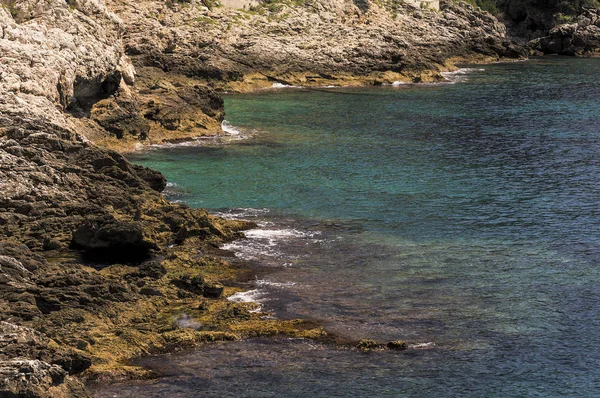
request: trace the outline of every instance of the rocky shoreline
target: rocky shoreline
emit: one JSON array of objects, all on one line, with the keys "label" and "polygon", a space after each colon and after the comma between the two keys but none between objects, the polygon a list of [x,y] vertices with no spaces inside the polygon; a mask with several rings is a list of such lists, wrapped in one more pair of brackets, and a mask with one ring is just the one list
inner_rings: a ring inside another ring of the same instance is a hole
[{"label": "rocky shoreline", "polygon": [[[218,245],[239,237],[253,224],[214,217],[205,211],[166,201],[161,194],[167,183],[161,173],[131,164],[122,154],[141,146],[223,134],[224,107],[219,92],[253,90],[279,84],[310,86],[372,85],[443,80],[441,73],[461,62],[486,62],[527,57],[528,49],[507,37],[506,27],[491,15],[464,3],[442,2],[440,12],[394,2],[356,2],[339,0],[292,2],[266,2],[241,11],[196,1],[65,0],[0,0],[0,250],[0,395],[8,397],[88,397],[82,381],[149,376],[144,369],[129,365],[129,360],[144,354],[194,346],[205,342],[284,333],[292,336],[325,338],[327,332],[310,322],[269,320],[249,311],[253,304],[228,302],[225,297],[243,289],[253,273],[249,266],[229,261]],[[585,31],[588,42],[593,42],[598,20],[590,17],[560,36]],[[578,54],[594,48],[591,44],[580,51],[561,40],[560,52]],[[551,47],[560,35],[552,32],[553,41],[539,40],[539,52]],[[187,328],[180,320],[191,319],[202,327]]]}]

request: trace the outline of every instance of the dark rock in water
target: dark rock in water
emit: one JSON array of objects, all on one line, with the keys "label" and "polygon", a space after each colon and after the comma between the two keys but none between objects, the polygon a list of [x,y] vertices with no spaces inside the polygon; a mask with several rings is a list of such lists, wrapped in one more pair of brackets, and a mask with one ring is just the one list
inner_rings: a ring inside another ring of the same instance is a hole
[{"label": "dark rock in water", "polygon": [[404,341],[396,340],[398,341],[392,341],[388,342],[387,346],[389,349],[396,350],[406,350],[408,347],[407,343]]},{"label": "dark rock in water", "polygon": [[356,348],[363,350],[370,350],[380,348],[380,346],[376,341],[368,339],[362,339],[356,344]]}]

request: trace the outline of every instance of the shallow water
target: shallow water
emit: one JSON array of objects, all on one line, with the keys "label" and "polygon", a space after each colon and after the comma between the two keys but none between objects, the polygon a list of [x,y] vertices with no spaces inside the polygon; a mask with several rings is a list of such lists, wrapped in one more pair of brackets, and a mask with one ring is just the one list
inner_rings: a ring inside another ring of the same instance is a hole
[{"label": "shallow water", "polygon": [[168,189],[169,198],[222,212],[226,216],[257,220],[262,228],[248,232],[248,238],[226,246],[243,258],[257,261],[274,270],[259,277],[254,290],[236,299],[259,301],[263,309],[283,318],[301,317],[320,321],[329,330],[350,338],[406,339],[414,346],[404,353],[363,353],[292,339],[246,341],[214,345],[197,352],[144,360],[147,365],[167,370],[167,376],[152,382],[114,385],[97,392],[97,396],[257,397],[294,396],[343,397],[410,396],[529,397],[600,396],[600,282],[598,266],[600,258],[600,102],[600,59],[548,58],[521,63],[491,65],[452,76],[455,84],[321,90],[281,90],[250,95],[231,96],[226,98],[227,123],[251,138],[226,145],[158,149],[137,156],[136,161],[164,172],[172,184]]}]

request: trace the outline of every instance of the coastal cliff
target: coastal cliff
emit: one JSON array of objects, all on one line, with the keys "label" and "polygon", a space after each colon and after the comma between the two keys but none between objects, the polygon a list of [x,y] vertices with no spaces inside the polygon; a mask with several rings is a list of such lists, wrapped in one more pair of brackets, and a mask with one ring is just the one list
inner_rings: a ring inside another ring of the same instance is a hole
[{"label": "coastal cliff", "polygon": [[139,355],[212,341],[281,333],[319,338],[325,331],[302,321],[262,321],[249,304],[229,303],[224,297],[242,289],[251,270],[224,259],[218,244],[240,237],[250,223],[220,219],[200,210],[168,202],[160,195],[167,183],[159,172],[133,165],[121,154],[142,145],[219,135],[225,111],[219,91],[247,91],[279,83],[309,86],[383,84],[442,80],[441,72],[452,69],[457,62],[480,62],[524,58],[527,50],[507,38],[505,26],[488,13],[468,5],[442,1],[440,11],[418,8],[398,2],[341,1],[267,2],[238,10],[198,2],[95,0],[0,0],[0,307],[0,394],[9,397],[83,397],[88,395],[80,380],[148,376],[143,370],[128,365],[127,361]]},{"label": "coastal cliff", "polygon": [[574,0],[570,1],[558,0],[535,1],[530,0],[485,0],[486,4],[491,6],[501,21],[506,24],[508,33],[512,38],[529,48],[535,55],[552,54],[586,56],[593,56],[598,54],[600,47],[600,14],[598,8],[600,4],[597,0]]}]

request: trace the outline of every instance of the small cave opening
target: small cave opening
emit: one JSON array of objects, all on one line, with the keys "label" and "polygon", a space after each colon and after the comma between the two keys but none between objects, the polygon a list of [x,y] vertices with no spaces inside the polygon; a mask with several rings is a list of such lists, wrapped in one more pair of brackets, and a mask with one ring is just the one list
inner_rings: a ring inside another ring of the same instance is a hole
[{"label": "small cave opening", "polygon": [[82,263],[96,269],[101,269],[116,264],[137,266],[147,261],[152,258],[152,252],[148,250],[135,250],[130,247],[115,247],[110,249],[98,249],[81,251],[81,259]]},{"label": "small cave opening", "polygon": [[[78,75],[73,84],[73,97],[67,105],[67,110],[72,114],[79,117],[84,116],[88,116],[93,105],[98,102],[109,97],[117,92],[121,81],[121,72],[115,71],[108,76],[89,79],[79,76]],[[61,93],[61,101],[63,95]]]}]

